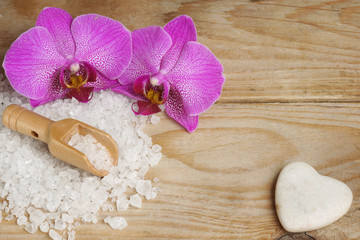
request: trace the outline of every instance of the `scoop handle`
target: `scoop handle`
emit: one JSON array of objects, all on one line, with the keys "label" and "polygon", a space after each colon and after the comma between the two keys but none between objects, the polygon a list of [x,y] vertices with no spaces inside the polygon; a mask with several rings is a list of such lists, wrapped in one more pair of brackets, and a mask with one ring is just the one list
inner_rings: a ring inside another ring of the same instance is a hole
[{"label": "scoop handle", "polygon": [[27,135],[40,140],[44,142],[48,143],[49,139],[49,132],[50,126],[53,122],[53,121],[34,112],[15,104],[7,106],[3,113],[2,117],[2,121],[5,126],[20,133]]}]

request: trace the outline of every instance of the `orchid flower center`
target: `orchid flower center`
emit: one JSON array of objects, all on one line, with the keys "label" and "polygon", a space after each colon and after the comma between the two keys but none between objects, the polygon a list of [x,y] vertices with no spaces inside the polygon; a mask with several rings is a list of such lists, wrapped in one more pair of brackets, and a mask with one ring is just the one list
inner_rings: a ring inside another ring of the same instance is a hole
[{"label": "orchid flower center", "polygon": [[86,83],[92,83],[96,82],[97,73],[95,69],[89,64],[85,62],[75,62],[64,66],[61,71],[60,76],[60,81],[61,85],[64,89],[68,89],[67,96],[76,98],[79,102],[87,102],[91,99],[94,87]]},{"label": "orchid flower center", "polygon": [[164,88],[162,85],[158,85],[159,81],[157,78],[151,78],[150,81],[151,82],[147,84],[145,90],[145,96],[152,104],[156,104],[159,105],[163,104],[164,99],[163,98],[163,94]]},{"label": "orchid flower center", "polygon": [[87,83],[89,79],[89,75],[85,65],[84,64],[74,63],[70,65],[70,66],[64,74],[64,83],[67,88],[79,88]]}]

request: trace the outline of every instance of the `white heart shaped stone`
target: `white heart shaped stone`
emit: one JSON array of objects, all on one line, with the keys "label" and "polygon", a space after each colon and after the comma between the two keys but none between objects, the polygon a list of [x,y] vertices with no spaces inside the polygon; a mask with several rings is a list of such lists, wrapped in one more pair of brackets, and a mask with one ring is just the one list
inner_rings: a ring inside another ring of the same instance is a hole
[{"label": "white heart shaped stone", "polygon": [[318,229],[333,223],[347,213],[351,205],[353,197],[351,190],[347,185],[335,179],[325,176],[320,175],[315,169],[306,163],[302,162],[293,162],[284,167],[279,176],[276,184],[275,197],[276,208],[279,220],[286,231],[291,232],[303,232]]}]

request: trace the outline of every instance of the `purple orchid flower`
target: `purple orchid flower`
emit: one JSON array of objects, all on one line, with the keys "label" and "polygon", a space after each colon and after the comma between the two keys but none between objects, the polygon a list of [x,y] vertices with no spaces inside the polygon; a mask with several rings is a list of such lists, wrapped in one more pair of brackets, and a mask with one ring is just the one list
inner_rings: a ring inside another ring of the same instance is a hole
[{"label": "purple orchid flower", "polygon": [[33,107],[64,97],[73,97],[82,102],[88,102],[92,96],[92,92],[111,87],[117,84],[116,80],[128,65],[131,59],[131,34],[120,22],[95,14],[86,14],[73,19],[70,14],[59,8],[45,8],[40,13],[35,26],[24,33],[12,44],[5,57],[3,64],[6,74],[11,84],[16,91],[25,96],[30,98],[30,102]]},{"label": "purple orchid flower", "polygon": [[131,63],[118,80],[120,85],[114,87],[112,90],[137,99],[138,111],[132,110],[137,114],[148,115],[161,111],[159,105],[164,104],[166,113],[172,118],[185,127],[189,132],[193,132],[196,128],[198,124],[198,116],[212,106],[215,101],[219,98],[224,81],[223,68],[221,64],[209,49],[196,41],[196,31],[194,23],[190,17],[184,15],[176,18],[171,21],[163,28],[156,26],[152,26],[140,29],[132,32],[132,40],[133,54]]}]

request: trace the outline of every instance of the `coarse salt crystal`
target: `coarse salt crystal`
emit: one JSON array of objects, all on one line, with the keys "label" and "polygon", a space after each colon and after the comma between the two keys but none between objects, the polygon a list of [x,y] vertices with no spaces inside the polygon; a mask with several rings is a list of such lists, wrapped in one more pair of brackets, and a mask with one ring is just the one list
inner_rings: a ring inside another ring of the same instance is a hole
[{"label": "coarse salt crystal", "polygon": [[160,121],[160,117],[156,115],[152,115],[151,118],[151,120],[150,120],[152,124],[158,124]]},{"label": "coarse salt crystal", "polygon": [[156,153],[150,157],[150,161],[149,162],[151,167],[156,166],[161,159],[162,157],[162,153],[158,152],[159,153]]},{"label": "coarse salt crystal", "polygon": [[98,222],[98,218],[95,216],[93,216],[91,220],[92,223],[95,224]]},{"label": "coarse salt crystal", "polygon": [[156,193],[158,193],[162,192],[162,189],[159,187],[153,187],[153,191]]},{"label": "coarse salt crystal", "polygon": [[141,208],[142,204],[142,199],[140,195],[139,194],[135,194],[131,196],[130,197],[129,204],[135,207],[140,208]]},{"label": "coarse salt crystal", "polygon": [[126,190],[126,186],[124,183],[123,185],[117,186],[116,186],[112,189],[111,194],[110,196],[113,197],[117,197],[122,195]]},{"label": "coarse salt crystal", "polygon": [[49,230],[49,226],[48,222],[44,222],[39,226],[40,230],[40,231],[44,232],[48,232]]},{"label": "coarse salt crystal", "polygon": [[33,234],[37,231],[37,227],[32,223],[27,223],[25,227],[25,230],[31,234]]},{"label": "coarse salt crystal", "polygon": [[45,219],[45,215],[38,209],[34,209],[36,210],[30,211],[29,215],[30,214],[29,220],[34,224],[34,226],[38,227]]},{"label": "coarse salt crystal", "polygon": [[158,105],[158,107],[159,107],[161,111],[165,111],[165,104],[161,104],[163,105]]},{"label": "coarse salt crystal", "polygon": [[17,219],[17,225],[26,225],[27,221],[27,217],[23,215],[21,216]]},{"label": "coarse salt crystal", "polygon": [[56,218],[58,219],[55,219],[55,224],[54,229],[61,231],[65,229],[67,225],[66,225],[65,221],[60,218]]},{"label": "coarse salt crystal", "polygon": [[75,240],[75,233],[76,235],[75,231],[69,231],[68,234],[68,239],[66,240]]},{"label": "coarse salt crystal", "polygon": [[102,211],[105,212],[109,210],[109,208],[108,204],[104,204],[102,207]]},{"label": "coarse salt crystal", "polygon": [[64,213],[62,215],[62,220],[67,223],[73,223],[74,222],[73,218],[68,214]]},{"label": "coarse salt crystal", "polygon": [[59,233],[52,229],[49,230],[49,235],[51,239],[56,240],[62,240],[62,237]]},{"label": "coarse salt crystal", "polygon": [[153,192],[152,185],[150,180],[139,180],[137,183],[136,187],[136,191],[141,195],[146,197],[146,199],[150,199],[153,198]]},{"label": "coarse salt crystal", "polygon": [[93,221],[97,221],[97,219],[95,215],[90,213],[88,213],[86,214],[81,217],[81,221],[85,223],[88,223]]},{"label": "coarse salt crystal", "polygon": [[109,194],[106,190],[104,186],[100,186],[99,188],[92,193],[91,199],[96,202],[102,203],[106,201],[108,198]]},{"label": "coarse salt crystal", "polygon": [[125,210],[127,209],[129,204],[129,200],[125,197],[123,197],[119,198],[117,201],[116,199],[116,203],[117,211]]},{"label": "coarse salt crystal", "polygon": [[104,219],[105,224],[106,223],[109,224],[111,228],[119,230],[121,230],[127,226],[128,225],[126,220],[122,217],[114,217],[112,218],[109,216]]},{"label": "coarse salt crystal", "polygon": [[11,214],[5,217],[6,222],[7,221],[9,221],[13,219],[15,217]]},{"label": "coarse salt crystal", "polygon": [[93,218],[91,220],[92,223],[95,224],[99,221],[96,216],[93,216]]},{"label": "coarse salt crystal", "polygon": [[161,151],[162,149],[162,147],[160,145],[156,144],[152,146],[152,149],[153,153],[157,153]]}]

